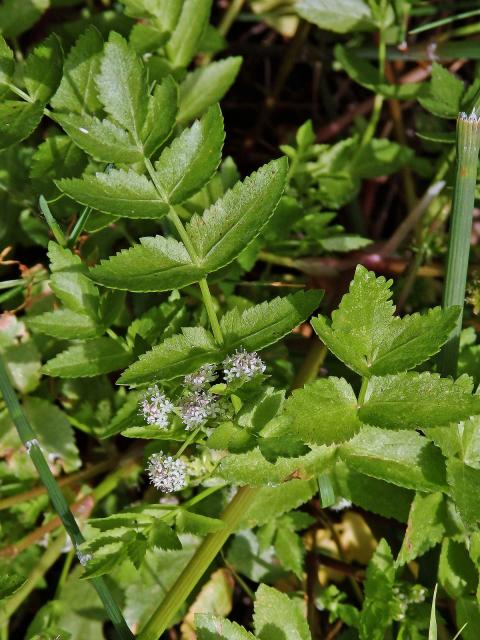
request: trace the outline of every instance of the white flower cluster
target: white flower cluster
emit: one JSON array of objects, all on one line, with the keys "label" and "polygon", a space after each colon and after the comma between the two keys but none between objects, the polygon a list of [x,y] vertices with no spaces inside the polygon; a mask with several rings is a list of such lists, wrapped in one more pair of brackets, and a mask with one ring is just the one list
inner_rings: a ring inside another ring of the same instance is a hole
[{"label": "white flower cluster", "polygon": [[184,382],[186,386],[192,387],[195,389],[199,389],[203,388],[206,384],[211,382],[215,380],[216,376],[216,370],[215,365],[211,364],[205,364],[197,371],[193,373],[189,374],[184,377]]},{"label": "white flower cluster", "polygon": [[178,491],[182,489],[187,485],[186,476],[187,468],[185,464],[182,460],[173,458],[172,456],[166,456],[162,452],[153,454],[149,457],[147,469],[151,483],[160,491],[167,493]]},{"label": "white flower cluster", "polygon": [[217,410],[216,403],[217,397],[205,391],[196,391],[184,399],[180,411],[182,420],[187,430],[192,430],[204,424],[208,418],[217,416]]},{"label": "white flower cluster", "polygon": [[148,389],[140,403],[142,413],[148,425],[156,425],[165,430],[169,424],[169,414],[173,412],[174,406],[170,400],[160,391],[157,385],[148,388]]},{"label": "white flower cluster", "polygon": [[265,364],[255,351],[250,353],[242,348],[240,350],[236,350],[234,354],[229,356],[223,361],[224,377],[227,383],[237,379],[246,381],[252,379],[255,375],[263,373],[266,368]]}]

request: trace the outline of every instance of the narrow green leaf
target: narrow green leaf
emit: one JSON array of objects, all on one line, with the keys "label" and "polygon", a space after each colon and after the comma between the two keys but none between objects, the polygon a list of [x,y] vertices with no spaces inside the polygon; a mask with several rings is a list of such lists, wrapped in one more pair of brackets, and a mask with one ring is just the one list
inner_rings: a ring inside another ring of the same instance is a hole
[{"label": "narrow green leaf", "polygon": [[12,100],[5,100],[0,105],[0,149],[4,149],[25,139],[34,131],[41,121],[43,114],[43,105],[38,103],[30,103]]},{"label": "narrow green leaf", "polygon": [[62,77],[63,53],[60,41],[56,35],[52,34],[32,51],[26,61],[23,73],[24,82],[28,92],[33,101],[38,102],[44,105],[49,101],[57,89]]},{"label": "narrow green leaf", "polygon": [[156,85],[152,95],[149,97],[147,113],[141,136],[143,143],[145,155],[149,158],[168,137],[174,125],[177,112],[177,87],[171,76],[166,76],[160,85]]},{"label": "narrow green leaf", "polygon": [[374,426],[398,428],[419,428],[436,427],[459,421],[480,413],[480,396],[472,395],[463,377],[455,381],[449,378],[440,378],[439,374],[407,372],[397,375],[371,378],[365,396],[365,402],[359,410],[359,416],[362,421]]},{"label": "narrow green leaf", "polygon": [[164,149],[159,159],[155,164],[157,178],[166,199],[172,204],[179,204],[201,189],[210,179],[220,164],[224,135],[223,119],[219,106],[215,105],[209,109],[203,117],[189,128],[184,130],[173,142],[170,147]]},{"label": "narrow green leaf", "polygon": [[429,629],[428,640],[438,640],[437,630],[436,613],[436,601],[438,584],[435,584],[434,592],[433,595],[431,608]]},{"label": "narrow green leaf", "polygon": [[339,451],[348,466],[362,473],[403,487],[420,491],[444,491],[446,487],[446,478],[445,461],[438,448],[415,431],[394,431],[364,426],[359,433],[348,442],[341,445]]},{"label": "narrow green leaf", "polygon": [[143,160],[143,154],[133,142],[129,134],[125,131],[108,120],[101,120],[87,114],[80,115],[73,113],[63,115],[55,113],[54,118],[78,147],[98,160],[105,162],[128,163],[137,162]]},{"label": "narrow green leaf", "polygon": [[181,67],[186,68],[196,53],[201,38],[208,24],[212,4],[212,0],[184,0],[181,11],[176,26],[166,47],[167,54],[174,67]]},{"label": "narrow green leaf", "polygon": [[157,219],[165,215],[169,209],[168,205],[160,199],[154,185],[144,176],[139,174],[132,170],[113,169],[105,173],[97,172],[94,176],[86,175],[81,179],[64,179],[56,182],[59,189],[73,199],[85,205],[111,215],[132,218],[148,218]]},{"label": "narrow green leaf", "polygon": [[54,377],[69,378],[86,377],[91,377],[123,369],[129,365],[133,356],[114,340],[109,338],[101,337],[79,344],[75,344],[48,361],[42,368],[44,374]]},{"label": "narrow green leaf", "polygon": [[242,57],[237,56],[223,59],[198,68],[188,73],[180,86],[179,93],[179,109],[177,117],[177,122],[184,124],[202,115],[208,107],[220,101],[233,83],[238,73],[242,61]]},{"label": "narrow green leaf", "polygon": [[55,110],[80,114],[91,113],[98,111],[101,105],[97,95],[94,79],[100,69],[100,57],[103,47],[103,40],[98,30],[94,26],[90,26],[79,37],[69,52],[64,63],[63,76],[57,91],[50,102]]},{"label": "narrow green leaf", "polygon": [[303,442],[317,444],[329,444],[342,442],[349,439],[360,429],[361,423],[357,416],[357,400],[352,388],[344,379],[330,377],[317,380],[301,389],[295,390],[285,404],[286,415],[292,419],[292,433]]}]

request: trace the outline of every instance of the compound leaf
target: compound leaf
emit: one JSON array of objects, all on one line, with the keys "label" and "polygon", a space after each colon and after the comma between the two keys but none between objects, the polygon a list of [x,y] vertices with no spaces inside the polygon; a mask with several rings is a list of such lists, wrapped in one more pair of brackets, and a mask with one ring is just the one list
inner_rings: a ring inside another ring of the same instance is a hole
[{"label": "compound leaf", "polygon": [[48,361],[42,368],[43,373],[55,377],[68,378],[91,377],[123,369],[129,365],[133,356],[116,341],[110,338],[100,337],[83,343],[75,344]]},{"label": "compound leaf", "polygon": [[32,53],[28,56],[23,73],[25,85],[29,94],[33,101],[45,105],[56,91],[62,77],[63,53],[60,41],[56,35],[52,34],[43,42],[34,49]]}]

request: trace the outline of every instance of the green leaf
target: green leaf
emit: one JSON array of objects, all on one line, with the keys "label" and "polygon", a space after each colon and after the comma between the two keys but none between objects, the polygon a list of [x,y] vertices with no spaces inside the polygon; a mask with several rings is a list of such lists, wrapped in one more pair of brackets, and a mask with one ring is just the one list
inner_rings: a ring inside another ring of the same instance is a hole
[{"label": "green leaf", "polygon": [[82,343],[73,345],[50,360],[43,366],[42,371],[49,376],[65,378],[90,377],[123,369],[129,365],[132,359],[132,355],[111,338],[101,337]]},{"label": "green leaf", "polygon": [[447,460],[447,478],[450,489],[451,496],[455,503],[462,519],[466,526],[470,528],[474,528],[480,519],[480,498],[478,489],[480,480],[480,469],[476,469],[455,458],[451,458]]},{"label": "green leaf", "polygon": [[27,138],[36,128],[39,124],[43,115],[43,105],[36,103],[30,103],[12,100],[5,100],[0,105],[0,149],[4,149]]},{"label": "green leaf", "polygon": [[455,603],[457,627],[461,630],[461,636],[462,640],[477,640],[478,632],[480,628],[480,607],[477,599],[472,597],[462,597],[457,599]]},{"label": "green leaf", "polygon": [[44,105],[49,101],[57,89],[62,77],[63,53],[60,41],[56,35],[52,34],[48,38],[35,48],[31,54],[27,58],[23,73],[24,82],[28,92],[33,101],[38,102]]},{"label": "green leaf", "polygon": [[295,640],[311,640],[311,636],[300,599],[293,600],[283,593],[261,583],[257,591],[254,608],[254,623],[256,636],[261,640]]},{"label": "green leaf", "polygon": [[143,160],[143,154],[133,142],[129,134],[125,131],[108,120],[101,120],[87,114],[80,115],[73,113],[63,115],[55,114],[54,118],[78,147],[98,160],[106,162],[129,163],[137,162]]},{"label": "green leaf", "polygon": [[456,118],[461,108],[461,101],[464,90],[464,85],[462,81],[442,66],[434,61],[432,65],[431,79],[427,92],[419,97],[420,104],[427,110],[437,116],[444,118]]},{"label": "green leaf", "polygon": [[113,117],[116,122],[131,132],[136,142],[140,139],[147,112],[147,89],[144,68],[140,60],[134,51],[118,33],[112,32],[107,43],[105,44],[100,73],[95,77],[99,97],[103,104],[106,111]]},{"label": "green leaf", "polygon": [[403,487],[420,491],[444,491],[446,487],[446,475],[444,459],[438,448],[415,431],[394,431],[364,426],[359,433],[348,442],[341,445],[339,449],[340,455],[348,466],[359,472]]},{"label": "green leaf", "polygon": [[242,312],[236,307],[226,313],[221,319],[220,324],[225,341],[225,351],[232,351],[242,346],[248,351],[259,350],[276,342],[308,318],[318,306],[323,296],[323,291],[311,290],[276,298],[264,303],[250,307]]},{"label": "green leaf", "polygon": [[468,553],[464,542],[455,540],[451,538],[445,538],[442,543],[439,563],[438,568],[438,577],[440,583],[450,597],[455,599],[473,592],[476,590],[478,583],[478,572]]},{"label": "green leaf", "polygon": [[359,635],[361,640],[384,640],[385,634],[392,618],[393,588],[395,577],[395,569],[391,550],[386,540],[382,539],[379,543],[371,560],[368,565],[365,584],[365,599],[360,617]]},{"label": "green leaf", "polygon": [[50,0],[30,0],[22,2],[18,2],[18,0],[3,0],[0,10],[0,30],[5,37],[10,38],[15,38],[25,32],[39,20],[43,14],[50,6]]},{"label": "green leaf", "polygon": [[351,438],[361,428],[361,423],[357,416],[357,400],[352,388],[344,379],[330,377],[317,380],[301,389],[295,390],[285,404],[285,414],[293,420],[291,430],[302,442],[317,444],[329,444],[342,442]]},{"label": "green leaf", "polygon": [[32,157],[30,176],[34,179],[41,181],[42,185],[46,183],[54,188],[50,183],[55,179],[74,176],[82,173],[87,163],[87,159],[84,153],[65,135],[54,135],[48,137],[44,142],[39,145]]},{"label": "green leaf", "polygon": [[7,598],[14,594],[26,581],[26,578],[15,573],[6,573],[2,572],[0,576],[0,600]]},{"label": "green leaf", "polygon": [[300,0],[296,4],[295,8],[299,15],[306,20],[313,23],[322,29],[342,33],[359,30],[369,30],[373,29],[373,17],[370,9],[367,3],[362,0]]},{"label": "green leaf", "polygon": [[142,132],[142,138],[145,156],[150,157],[168,137],[174,125],[177,112],[177,87],[171,76],[166,76],[160,85],[156,85],[153,93],[149,98],[148,107],[145,121]]},{"label": "green leaf", "polygon": [[456,381],[449,378],[440,378],[439,374],[407,372],[396,375],[371,378],[366,391],[364,404],[360,407],[358,415],[363,422],[376,426],[398,428],[421,428],[436,427],[459,421],[480,413],[480,396],[472,395],[466,385],[463,376]]},{"label": "green leaf", "polygon": [[57,91],[50,102],[56,111],[71,112],[78,114],[93,113],[100,109],[101,105],[97,95],[94,79],[100,69],[100,57],[103,47],[102,37],[95,27],[89,26],[82,35],[80,35],[75,44],[70,50],[66,58],[63,69],[63,76]]},{"label": "green leaf", "polygon": [[195,620],[196,637],[200,640],[255,640],[255,637],[235,622],[231,622],[228,620],[211,614],[199,613],[195,613]]},{"label": "green leaf", "polygon": [[181,124],[187,123],[197,117],[201,116],[208,107],[220,101],[233,83],[238,73],[242,61],[242,57],[236,56],[223,59],[198,68],[188,73],[179,88],[179,109],[176,121]]},{"label": "green leaf", "polygon": [[86,314],[73,311],[69,309],[60,309],[52,312],[48,312],[31,317],[27,319],[27,324],[29,328],[36,332],[43,333],[59,339],[85,339],[95,337],[103,333],[104,327],[98,325],[92,317]]},{"label": "green leaf", "polygon": [[184,245],[172,238],[165,238],[161,236],[140,238],[140,243],[127,250],[123,250],[108,260],[104,260],[90,271],[92,279],[102,285],[113,288],[137,292],[164,291],[183,287],[198,281],[206,275],[204,269],[192,262]]},{"label": "green leaf", "polygon": [[203,515],[194,513],[181,508],[177,512],[175,520],[178,532],[182,532],[192,533],[200,536],[204,536],[212,532],[221,530],[226,526],[222,519],[213,518]]},{"label": "green leaf", "polygon": [[4,38],[0,35],[0,85],[5,85],[11,81],[15,68],[15,64],[14,59],[13,52],[7,44]]},{"label": "green leaf", "polygon": [[144,176],[139,174],[132,170],[113,169],[105,173],[98,172],[93,176],[87,175],[80,179],[64,179],[56,182],[59,189],[67,195],[80,203],[111,215],[132,218],[146,218],[157,219],[163,217],[169,210],[168,205],[160,199],[154,185]]},{"label": "green leaf", "polygon": [[208,110],[201,120],[197,121],[189,128],[184,130],[173,142],[170,147],[164,149],[159,159],[155,164],[156,175],[162,194],[166,200],[172,204],[179,204],[201,189],[211,178],[220,163],[224,136],[223,119],[219,106],[215,105]]},{"label": "green leaf", "polygon": [[174,67],[187,67],[196,53],[202,36],[208,24],[211,8],[212,0],[184,0],[178,21],[169,41],[166,46],[166,51],[168,56]]},{"label": "green leaf", "polygon": [[117,382],[119,384],[125,384],[136,385],[160,379],[167,380],[193,372],[204,363],[216,361],[218,347],[211,333],[200,327],[182,328],[182,334],[173,336],[143,355],[124,372]]},{"label": "green leaf", "polygon": [[276,534],[274,542],[274,546],[277,557],[283,567],[288,571],[292,571],[298,578],[302,579],[303,573],[303,564],[305,552],[305,548],[299,535],[282,522]]},{"label": "green leaf", "polygon": [[445,311],[438,308],[430,310],[428,314],[423,316],[416,314],[402,318],[392,316],[395,309],[391,300],[391,281],[386,281],[384,277],[377,277],[359,264],[348,293],[344,295],[338,309],[332,313],[331,324],[322,316],[312,319],[311,323],[315,331],[335,356],[361,375],[366,376],[400,372],[417,366],[439,351],[447,339],[458,318],[459,308],[453,307]]},{"label": "green leaf", "polygon": [[251,529],[251,528],[272,522],[277,517],[285,513],[297,508],[308,501],[317,491],[314,481],[306,480],[293,479],[275,486],[264,486],[257,488],[255,495],[247,510],[238,526],[239,531],[246,528]]},{"label": "green leaf", "polygon": [[287,170],[287,158],[281,158],[265,165],[242,182],[239,182],[220,199],[204,212],[203,216],[194,215],[186,227],[197,254],[208,272],[215,271],[231,262],[259,233],[272,215],[284,189]]},{"label": "green leaf", "polygon": [[181,542],[171,527],[157,518],[152,525],[149,534],[149,544],[158,549],[168,550],[171,549],[181,549],[182,547]]}]

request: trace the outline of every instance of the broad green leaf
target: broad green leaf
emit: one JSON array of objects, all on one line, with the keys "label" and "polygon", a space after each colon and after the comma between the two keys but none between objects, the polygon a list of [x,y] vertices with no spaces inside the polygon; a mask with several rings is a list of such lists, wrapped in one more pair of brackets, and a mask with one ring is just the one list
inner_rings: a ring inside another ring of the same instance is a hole
[{"label": "broad green leaf", "polygon": [[279,561],[283,568],[294,573],[300,580],[303,576],[303,566],[305,551],[305,547],[299,535],[292,529],[287,526],[282,522],[275,536],[274,545],[275,551]]},{"label": "broad green leaf", "polygon": [[393,589],[395,578],[395,570],[392,552],[386,540],[381,539],[368,565],[364,590],[365,599],[360,617],[359,635],[361,640],[384,640],[386,632],[393,616],[392,606],[394,598]]},{"label": "broad green leaf", "polygon": [[144,157],[141,151],[133,142],[129,134],[125,131],[108,120],[101,120],[87,114],[73,114],[55,114],[54,118],[78,147],[98,160],[105,162],[130,163],[141,161]]},{"label": "broad green leaf", "polygon": [[478,572],[468,552],[464,541],[456,540],[448,537],[443,539],[438,567],[438,578],[440,583],[450,597],[455,599],[467,594],[475,592],[478,584]]},{"label": "broad green leaf", "polygon": [[76,146],[66,135],[54,135],[48,137],[45,141],[38,146],[32,158],[30,173],[31,177],[44,183],[51,183],[52,180],[66,177],[70,177],[78,175],[82,173],[87,163],[87,159],[83,151]]},{"label": "broad green leaf", "polygon": [[101,106],[96,90],[94,79],[100,69],[100,57],[103,47],[102,37],[95,27],[89,26],[76,42],[67,55],[63,69],[63,76],[57,91],[51,101],[52,106],[57,110],[64,112],[72,112],[78,114],[92,113],[97,111]]},{"label": "broad green leaf", "polygon": [[43,115],[43,105],[38,103],[30,103],[13,100],[5,100],[0,105],[0,149],[4,149],[27,138],[39,124]]},{"label": "broad green leaf", "polygon": [[236,56],[223,59],[198,68],[188,73],[179,88],[179,109],[176,121],[182,124],[186,123],[201,115],[208,107],[220,101],[233,83],[238,73],[242,61],[242,57]]},{"label": "broad green leaf", "polygon": [[38,102],[44,105],[50,100],[59,85],[62,75],[63,57],[63,53],[60,41],[56,35],[53,34],[35,48],[26,61],[23,73],[24,82],[28,92],[33,101]]},{"label": "broad green leaf", "polygon": [[336,357],[341,360],[360,375],[366,376],[400,372],[417,366],[439,351],[449,336],[458,318],[459,308],[455,307],[444,311],[439,308],[432,309],[425,315],[416,314],[402,318],[393,316],[394,308],[391,298],[391,281],[386,281],[384,277],[377,277],[359,264],[348,293],[344,295],[338,309],[332,313],[331,324],[322,316],[312,319],[311,323],[315,331]]},{"label": "broad green leaf", "polygon": [[73,345],[50,360],[43,366],[42,370],[45,374],[53,377],[70,378],[91,377],[123,369],[129,365],[132,359],[132,355],[111,338],[102,337],[85,342]]},{"label": "broad green leaf", "polygon": [[172,204],[179,204],[200,190],[211,178],[220,163],[224,136],[223,119],[219,106],[215,105],[199,120],[195,121],[191,127],[186,129],[176,138],[168,148],[164,149],[159,159],[155,164],[156,175],[163,197]]},{"label": "broad green leaf", "polygon": [[322,29],[333,31],[339,33],[346,33],[352,31],[373,29],[373,17],[370,9],[368,3],[363,0],[300,0],[296,3],[295,8],[299,15],[306,20],[313,23]]},{"label": "broad green leaf", "polygon": [[305,480],[293,479],[273,487],[269,486],[264,486],[257,488],[255,495],[247,510],[237,528],[240,530],[247,528],[251,528],[271,522],[276,518],[287,512],[297,508],[308,501],[318,490],[314,481],[310,480]]},{"label": "broad green leaf", "polygon": [[208,24],[212,4],[212,0],[184,0],[178,21],[170,39],[166,47],[167,54],[174,67],[187,67],[196,53],[201,38]]},{"label": "broad green leaf", "polygon": [[92,317],[86,314],[73,311],[69,309],[59,309],[52,312],[48,312],[31,317],[27,319],[27,324],[29,328],[36,332],[43,333],[59,339],[85,339],[95,337],[103,333],[104,327],[98,325]]},{"label": "broad green leaf", "polygon": [[170,34],[166,32],[161,31],[157,28],[144,23],[139,22],[134,25],[129,36],[129,43],[139,55],[143,55],[156,52],[161,47],[168,41]]},{"label": "broad green leaf", "polygon": [[259,350],[276,342],[291,331],[302,322],[306,320],[318,306],[323,296],[323,291],[311,290],[272,299],[272,300],[250,307],[241,313],[236,307],[226,313],[221,319],[220,324],[225,341],[225,349],[230,352],[242,346],[248,351]]},{"label": "broad green leaf", "polygon": [[439,374],[407,372],[396,375],[371,378],[366,391],[364,404],[360,407],[358,415],[363,422],[376,426],[398,428],[419,428],[436,427],[459,421],[480,413],[480,396],[472,395],[466,385],[463,377],[455,381],[449,378],[440,378]]},{"label": "broad green leaf", "polygon": [[396,173],[404,166],[413,162],[415,155],[412,149],[406,146],[398,144],[385,138],[375,138],[363,147],[359,146],[358,151],[349,166],[349,169],[356,178],[372,178],[389,175]]},{"label": "broad green leaf", "polygon": [[135,52],[118,33],[112,32],[107,43],[105,44],[100,73],[95,77],[99,97],[103,104],[106,111],[122,126],[132,133],[136,142],[140,140],[141,132],[145,121],[147,110],[147,88],[144,67]]},{"label": "broad green leaf", "polygon": [[197,282],[206,275],[205,270],[192,262],[184,245],[172,238],[165,238],[161,236],[140,238],[140,243],[127,250],[123,250],[108,260],[104,260],[90,271],[91,276],[94,281],[105,286],[117,289],[139,292],[164,291],[180,288],[192,283]]},{"label": "broad green leaf", "polygon": [[462,633],[454,638],[462,638],[462,640],[477,640],[480,627],[480,606],[476,598],[466,596],[457,599],[455,603],[457,629],[458,628]]},{"label": "broad green leaf", "polygon": [[437,116],[444,118],[456,118],[461,108],[461,101],[464,90],[464,85],[462,81],[442,66],[436,62],[433,62],[432,69],[431,80],[425,93],[419,97],[419,101],[422,106],[430,112]]},{"label": "broad green leaf", "polygon": [[160,85],[156,85],[152,95],[149,98],[146,118],[142,132],[142,138],[145,156],[150,157],[166,139],[170,133],[174,125],[177,111],[177,87],[171,76],[166,76]]},{"label": "broad green leaf", "polygon": [[415,431],[394,431],[364,426],[359,433],[348,442],[341,445],[339,449],[340,455],[348,466],[361,473],[410,489],[421,491],[444,491],[446,487],[446,475],[444,459],[438,448]]},{"label": "broad green leaf", "polygon": [[86,175],[81,179],[64,179],[56,182],[58,188],[68,196],[81,203],[108,214],[118,216],[130,218],[146,218],[157,219],[165,215],[169,208],[167,204],[161,200],[153,184],[144,176],[139,174],[132,170],[113,169],[105,173],[97,172],[94,176]]},{"label": "broad green leaf", "polygon": [[450,489],[451,496],[455,503],[462,519],[466,526],[470,528],[474,528],[480,519],[480,498],[478,489],[480,480],[480,469],[476,469],[455,458],[451,458],[447,460],[447,478]]},{"label": "broad green leaf", "polygon": [[254,619],[255,633],[259,640],[294,640],[311,640],[311,636],[304,611],[303,601],[299,599],[290,599],[288,595],[261,583],[257,591],[254,608]]},{"label": "broad green leaf", "polygon": [[194,371],[204,363],[216,361],[218,348],[212,334],[200,327],[182,329],[182,334],[173,336],[143,355],[122,374],[117,383],[135,385],[151,382],[155,380],[168,380]]},{"label": "broad green leaf", "polygon": [[221,519],[213,518],[203,515],[194,513],[181,508],[177,512],[175,519],[177,530],[182,533],[192,533],[200,536],[204,536],[212,532],[221,530],[225,527],[225,523]]},{"label": "broad green leaf", "polygon": [[194,215],[186,227],[197,254],[208,272],[214,271],[230,263],[260,232],[275,210],[284,188],[287,170],[287,162],[286,157],[269,162],[243,181],[238,183],[200,216]]},{"label": "broad green leaf", "polygon": [[396,563],[398,565],[403,565],[422,555],[441,541],[447,534],[448,515],[444,495],[438,491],[427,495],[417,493],[412,503],[406,531]]},{"label": "broad green leaf", "polygon": [[284,406],[286,414],[292,421],[291,431],[301,441],[314,444],[329,444],[342,442],[351,438],[361,428],[361,423],[357,416],[357,400],[352,388],[344,379],[329,377],[317,380],[301,389],[295,390]]},{"label": "broad green leaf", "polygon": [[50,0],[27,0],[20,2],[17,0],[3,0],[0,10],[0,31],[6,38],[15,38],[25,32],[39,20],[43,14],[50,6]]},{"label": "broad green leaf", "polygon": [[195,616],[195,621],[196,637],[200,640],[255,640],[255,637],[235,622],[231,622],[224,618],[204,613],[197,613]]}]

